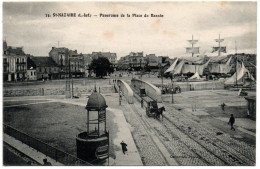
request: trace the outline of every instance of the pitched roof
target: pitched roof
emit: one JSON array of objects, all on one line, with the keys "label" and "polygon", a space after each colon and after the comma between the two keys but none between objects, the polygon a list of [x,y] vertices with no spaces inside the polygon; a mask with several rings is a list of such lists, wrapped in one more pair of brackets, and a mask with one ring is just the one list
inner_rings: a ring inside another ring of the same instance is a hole
[{"label": "pitched roof", "polygon": [[34,63],[37,67],[58,67],[58,63],[57,65],[54,60],[50,57],[34,57],[32,58],[31,58]]},{"label": "pitched roof", "polygon": [[9,54],[20,55],[25,55],[25,54],[22,47],[14,47],[8,46],[7,50]]}]

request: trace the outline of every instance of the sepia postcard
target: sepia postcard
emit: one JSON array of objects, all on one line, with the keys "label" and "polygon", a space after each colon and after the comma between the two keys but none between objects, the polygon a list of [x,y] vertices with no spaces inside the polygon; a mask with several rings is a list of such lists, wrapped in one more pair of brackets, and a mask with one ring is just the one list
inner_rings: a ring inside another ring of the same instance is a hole
[{"label": "sepia postcard", "polygon": [[133,2],[101,1],[55,1],[3,1],[2,6],[2,75],[3,85],[2,91],[3,137],[3,166],[256,166],[256,89],[257,73],[256,69],[257,45],[257,1],[251,1],[139,1]]}]

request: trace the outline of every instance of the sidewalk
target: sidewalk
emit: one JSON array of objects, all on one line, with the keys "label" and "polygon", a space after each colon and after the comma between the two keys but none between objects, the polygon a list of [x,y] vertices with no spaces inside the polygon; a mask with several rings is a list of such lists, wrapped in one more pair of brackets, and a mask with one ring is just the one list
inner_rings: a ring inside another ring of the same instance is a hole
[{"label": "sidewalk", "polygon": [[3,141],[17,150],[21,152],[27,156],[31,158],[39,163],[43,165],[43,159],[45,159],[46,158],[48,162],[49,162],[54,166],[62,166],[64,165],[60,163],[55,161],[55,160],[49,157],[48,157],[42,153],[30,147],[25,144],[24,144],[20,141],[4,133],[3,134]]},{"label": "sidewalk", "polygon": [[114,116],[115,116],[114,121],[118,126],[118,130],[116,134],[117,138],[113,138],[113,144],[121,147],[120,143],[123,141],[127,144],[127,147],[128,151],[124,155],[121,148],[119,150],[115,150],[116,157],[115,161],[115,165],[118,166],[143,166],[140,156],[137,149],[131,133],[130,130],[129,125],[131,125],[127,123],[124,115],[122,111],[122,110],[110,108],[107,109],[112,112],[113,112]]}]

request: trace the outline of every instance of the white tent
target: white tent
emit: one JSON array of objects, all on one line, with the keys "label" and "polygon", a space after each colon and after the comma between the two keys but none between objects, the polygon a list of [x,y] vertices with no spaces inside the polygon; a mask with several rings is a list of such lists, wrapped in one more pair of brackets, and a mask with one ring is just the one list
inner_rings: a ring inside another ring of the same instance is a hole
[{"label": "white tent", "polygon": [[226,63],[214,63],[216,60],[216,62],[221,60],[222,59],[218,60],[214,58],[212,59],[214,60],[209,61],[212,63],[209,66],[209,72],[214,73],[225,73],[225,74],[229,73],[232,67],[230,64],[232,57],[230,57],[227,61]]},{"label": "white tent", "polygon": [[177,63],[178,59],[178,57],[174,62],[164,73],[172,72],[174,69]]},{"label": "white tent", "polygon": [[246,69],[243,63],[243,61],[241,65],[239,63],[237,66],[237,70],[233,75],[233,76],[226,80],[225,83],[226,84],[243,84],[243,79],[245,76],[246,74],[248,78],[254,81],[255,81],[254,77],[252,76],[248,70],[249,69]]},{"label": "white tent", "polygon": [[193,76],[188,79],[201,79],[198,72],[196,72]]},{"label": "white tent", "polygon": [[182,73],[184,74],[189,73],[194,73],[198,72],[200,76],[201,75],[202,75],[204,70],[208,65],[210,61],[209,59],[205,64],[201,65],[196,65],[184,64],[182,69]]},{"label": "white tent", "polygon": [[175,75],[176,74],[180,74],[184,63],[184,60],[182,60],[175,68],[173,74]]},{"label": "white tent", "polygon": [[201,65],[195,65],[185,64],[186,60],[184,58],[175,68],[173,71],[174,73],[172,74],[179,74],[183,73],[181,74],[192,73],[196,73],[196,72],[200,75],[202,75],[204,70],[208,65],[210,61],[209,59],[205,64]]}]

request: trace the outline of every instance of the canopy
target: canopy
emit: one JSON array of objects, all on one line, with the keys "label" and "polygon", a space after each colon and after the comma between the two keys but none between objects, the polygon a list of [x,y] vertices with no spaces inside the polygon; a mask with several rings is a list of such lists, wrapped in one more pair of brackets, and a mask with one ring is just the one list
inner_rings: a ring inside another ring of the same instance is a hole
[{"label": "canopy", "polygon": [[183,66],[184,64],[184,60],[182,60],[175,68],[173,72],[173,75],[178,74],[180,74]]},{"label": "canopy", "polygon": [[248,70],[249,69],[246,69],[243,63],[243,61],[241,65],[239,64],[237,64],[237,70],[233,75],[233,76],[226,80],[225,83],[226,84],[243,84],[243,78],[247,75],[248,78],[254,81],[255,81],[254,77],[252,76]]},{"label": "canopy", "polygon": [[212,73],[222,73],[226,74],[229,73],[232,67],[230,64],[232,58],[231,56],[225,64],[215,63],[213,63],[209,65],[209,72]]},{"label": "canopy", "polygon": [[183,57],[182,60],[183,58],[185,62],[187,62],[197,64],[203,64],[204,60],[204,56],[201,56],[197,57]]},{"label": "canopy", "polygon": [[182,73],[184,74],[189,73],[194,73],[198,72],[200,76],[201,75],[202,75],[205,68],[206,67],[207,67],[210,61],[209,59],[208,62],[204,63],[206,64],[200,65],[194,65],[184,64],[182,69]]},{"label": "canopy", "polygon": [[172,72],[174,69],[177,63],[178,59],[178,57],[174,62],[164,73]]},{"label": "canopy", "polygon": [[196,72],[193,76],[188,79],[200,79],[200,77],[198,72]]},{"label": "canopy", "polygon": [[211,58],[210,56],[210,61],[211,59],[210,63],[215,63],[216,62],[221,63],[219,62],[224,63],[226,63],[228,61],[228,57],[226,56],[212,56]]}]

